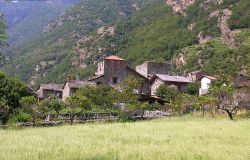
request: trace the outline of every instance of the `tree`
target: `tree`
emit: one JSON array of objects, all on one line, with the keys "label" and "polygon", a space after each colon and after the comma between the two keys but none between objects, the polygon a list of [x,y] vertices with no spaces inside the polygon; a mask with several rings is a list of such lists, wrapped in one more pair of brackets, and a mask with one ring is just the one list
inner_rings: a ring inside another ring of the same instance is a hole
[{"label": "tree", "polygon": [[138,102],[139,96],[139,92],[142,87],[143,84],[141,80],[133,77],[134,76],[129,76],[123,81],[119,87],[120,87],[121,92],[120,96],[122,96],[119,98],[121,103],[124,103],[126,105],[126,109],[129,114],[132,115],[135,110],[139,110],[140,109],[142,104]]},{"label": "tree", "polygon": [[162,98],[163,99],[164,99],[170,102],[175,100],[175,99],[178,94],[178,93],[177,89],[172,86],[168,86],[163,84],[159,86],[156,91],[156,95]]},{"label": "tree", "polygon": [[199,93],[199,84],[197,83],[192,83],[188,85],[187,88],[187,93],[191,95],[198,95]]},{"label": "tree", "polygon": [[20,103],[23,108],[21,109],[23,110],[27,113],[32,115],[32,119],[34,127],[36,124],[36,119],[39,114],[40,107],[38,103],[38,99],[33,96],[26,96],[28,97],[23,97],[20,99]]},{"label": "tree", "polygon": [[216,109],[214,106],[216,106],[217,100],[217,99],[212,96],[208,95],[206,96],[196,96],[195,98],[194,109],[200,109],[200,111],[202,111],[203,118],[205,116],[205,112],[206,110],[210,110],[211,111],[213,109],[217,110]]},{"label": "tree", "polygon": [[59,114],[59,113],[65,106],[65,105],[62,101],[55,97],[51,97],[53,98],[43,100],[41,104],[41,109],[43,113],[43,114],[47,114],[47,116],[46,121],[50,121],[51,117],[51,114],[55,113],[58,114]]},{"label": "tree", "polygon": [[1,120],[4,125],[8,120],[9,106],[7,104],[6,100],[1,98],[0,99],[0,122]]},{"label": "tree", "polygon": [[110,86],[108,85],[99,85],[97,86],[87,86],[82,88],[76,92],[76,95],[84,97],[88,100],[88,104],[86,100],[85,103],[85,109],[90,109],[91,107],[93,108],[94,106],[99,107],[95,109],[101,109],[105,110],[108,109],[112,109],[116,106],[113,104],[118,103],[119,100],[118,99],[119,92]]},{"label": "tree", "polygon": [[1,121],[5,124],[7,121],[10,114],[12,114],[17,110],[21,108],[20,101],[19,101],[21,98],[29,95],[27,88],[19,79],[8,77],[5,73],[1,72],[0,73],[0,93],[1,101],[4,102],[5,105],[8,106],[8,111],[6,112],[5,113],[4,119],[1,119]]},{"label": "tree", "polygon": [[190,109],[192,108],[192,110],[195,102],[194,96],[188,94],[182,93],[180,94],[178,94],[174,101],[172,101],[169,105],[168,103],[167,107],[170,107],[172,110],[177,111],[181,114],[185,113],[186,112]]},{"label": "tree", "polygon": [[4,19],[4,15],[0,13],[0,48],[6,46],[7,44],[7,35],[5,31],[6,26],[5,25]]},{"label": "tree", "polygon": [[89,109],[90,105],[90,101],[85,97],[84,96],[79,94],[76,94],[72,96],[67,98],[66,101],[66,110],[69,114],[70,119],[70,123],[72,126],[74,119],[74,118],[76,114],[77,113],[84,109]]},{"label": "tree", "polygon": [[216,97],[218,101],[217,106],[218,109],[225,111],[230,119],[231,120],[233,120],[233,115],[235,112],[236,114],[238,109],[239,109],[237,104],[235,102],[234,94],[236,93],[235,90],[232,85],[222,85],[220,86],[212,85],[209,90],[212,95]]}]

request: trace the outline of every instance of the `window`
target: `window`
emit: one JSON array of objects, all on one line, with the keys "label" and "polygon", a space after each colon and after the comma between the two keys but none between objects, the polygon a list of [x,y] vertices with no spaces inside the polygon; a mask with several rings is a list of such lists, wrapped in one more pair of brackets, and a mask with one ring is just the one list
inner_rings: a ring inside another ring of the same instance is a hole
[{"label": "window", "polygon": [[112,83],[115,84],[119,83],[118,82],[118,78],[114,77],[112,79]]}]

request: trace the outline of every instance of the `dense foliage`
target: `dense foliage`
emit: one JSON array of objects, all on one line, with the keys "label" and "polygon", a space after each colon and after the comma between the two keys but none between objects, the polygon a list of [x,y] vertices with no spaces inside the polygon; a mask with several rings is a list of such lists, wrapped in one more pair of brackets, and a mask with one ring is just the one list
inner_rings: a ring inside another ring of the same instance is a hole
[{"label": "dense foliage", "polygon": [[[0,12],[0,48],[6,45],[7,35],[6,37],[6,32],[5,27],[6,29],[4,18],[4,17]],[[0,52],[1,54],[1,50]]]},{"label": "dense foliage", "polygon": [[12,78],[1,72],[0,73],[0,120],[2,123],[6,123],[10,115],[11,114],[15,113],[15,111],[21,108],[19,101],[22,97],[30,95],[28,94],[27,88],[21,81],[16,78]]}]

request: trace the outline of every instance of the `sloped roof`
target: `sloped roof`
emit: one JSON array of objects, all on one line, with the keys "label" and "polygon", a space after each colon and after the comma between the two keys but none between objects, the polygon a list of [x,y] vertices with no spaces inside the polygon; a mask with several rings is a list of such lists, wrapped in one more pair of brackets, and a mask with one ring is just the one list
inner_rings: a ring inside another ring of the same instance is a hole
[{"label": "sloped roof", "polygon": [[41,84],[39,88],[41,88],[45,90],[51,90],[58,91],[62,91],[64,85],[62,84],[57,84],[51,83],[49,84]]},{"label": "sloped roof", "polygon": [[188,77],[178,76],[173,76],[161,74],[156,74],[155,76],[164,81],[171,82],[178,82],[187,83],[191,83],[192,82],[191,79],[187,78]]},{"label": "sloped roof", "polygon": [[211,80],[217,80],[217,78],[212,76],[203,76]]},{"label": "sloped roof", "polygon": [[201,70],[199,70],[191,72],[191,74],[195,74],[202,73],[208,74],[207,73]]},{"label": "sloped roof", "polygon": [[90,82],[94,80],[98,79],[102,77],[104,77],[103,73],[102,75],[98,75],[94,77],[89,78],[88,81],[90,81]]},{"label": "sloped roof", "polygon": [[67,82],[66,82],[64,86],[68,83],[68,86],[71,88],[75,88],[76,89],[80,88],[84,86],[93,86],[97,84],[95,82],[85,81],[69,81]]},{"label": "sloped roof", "polygon": [[125,61],[125,60],[117,56],[113,55],[110,56],[103,59],[108,60],[112,60]]}]

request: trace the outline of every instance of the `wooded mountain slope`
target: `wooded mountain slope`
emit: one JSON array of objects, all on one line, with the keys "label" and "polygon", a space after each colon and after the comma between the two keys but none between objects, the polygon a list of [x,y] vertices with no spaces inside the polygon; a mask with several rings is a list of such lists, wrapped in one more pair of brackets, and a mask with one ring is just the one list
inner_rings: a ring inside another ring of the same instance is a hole
[{"label": "wooded mountain slope", "polygon": [[12,61],[5,68],[10,74],[17,75],[34,85],[43,82],[63,82],[69,74],[72,76],[79,74],[83,78],[94,73],[95,69],[92,64],[101,56],[113,54],[117,54],[127,59],[131,65],[135,65],[147,60],[167,61],[172,63],[173,68],[173,72],[184,73],[198,69],[202,69],[210,73],[219,75],[224,73],[232,75],[239,72],[248,72],[250,65],[250,44],[249,37],[250,27],[249,0],[243,0],[236,1],[228,0],[197,0],[192,4],[180,13],[174,12],[172,6],[168,5],[162,0],[109,0],[105,1],[99,0],[84,0],[72,8],[65,14],[49,25],[45,33],[37,40],[26,44],[21,47],[16,49]]}]

